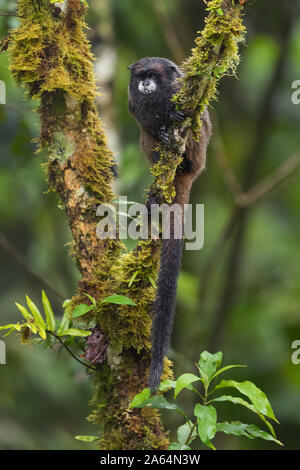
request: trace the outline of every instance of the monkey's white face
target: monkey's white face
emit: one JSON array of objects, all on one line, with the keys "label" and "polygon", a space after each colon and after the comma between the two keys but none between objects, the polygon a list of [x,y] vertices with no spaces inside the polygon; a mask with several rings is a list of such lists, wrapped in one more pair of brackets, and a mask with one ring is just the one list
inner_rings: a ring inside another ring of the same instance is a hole
[{"label": "monkey's white face", "polygon": [[156,91],[157,87],[156,81],[152,78],[147,78],[145,79],[140,81],[138,85],[138,88],[141,93],[146,94],[150,94]]}]

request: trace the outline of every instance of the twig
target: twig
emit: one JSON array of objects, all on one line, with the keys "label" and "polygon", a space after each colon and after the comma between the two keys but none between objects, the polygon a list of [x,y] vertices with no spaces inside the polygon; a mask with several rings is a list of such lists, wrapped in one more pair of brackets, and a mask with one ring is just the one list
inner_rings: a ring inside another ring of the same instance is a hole
[{"label": "twig", "polygon": [[241,207],[248,207],[253,205],[272,192],[300,168],[300,155],[294,155],[289,158],[281,165],[270,175],[258,183],[252,188],[245,193],[240,194],[237,198],[237,204]]},{"label": "twig", "polygon": [[23,17],[17,14],[4,13],[0,12],[0,17],[18,17],[22,18]]},{"label": "twig", "polygon": [[203,271],[201,278],[201,282],[200,286],[199,297],[201,309],[205,310],[205,302],[209,284],[212,277],[213,269],[217,264],[217,262],[220,256],[220,252],[224,247],[224,243],[229,239],[232,234],[236,224],[239,214],[235,207],[232,214],[217,240],[205,265]]},{"label": "twig", "polygon": [[44,279],[28,265],[26,259],[8,240],[4,234],[0,231],[0,246],[14,258],[17,263],[24,267],[29,274],[33,277],[37,279],[40,283],[48,287],[56,296],[62,300],[66,297],[60,293],[55,287],[51,285],[48,281]]},{"label": "twig", "polygon": [[62,339],[53,332],[46,330],[46,332],[50,334],[58,340],[71,356],[79,363],[87,368],[95,371],[97,370],[96,368],[85,363],[78,358],[64,342]]},{"label": "twig", "polygon": [[235,174],[229,162],[225,151],[223,142],[220,136],[217,119],[214,116],[213,125],[216,132],[216,137],[214,137],[212,144],[217,163],[219,164],[221,174],[226,185],[233,195],[236,206],[241,207],[247,207],[251,206],[273,191],[277,187],[288,178],[296,171],[298,170],[300,163],[300,155],[294,155],[290,157],[272,173],[247,191],[243,191],[242,187]]},{"label": "twig", "polygon": [[212,140],[213,152],[216,157],[216,160],[219,166],[221,175],[226,185],[234,196],[235,200],[243,193],[243,189],[236,176],[228,160],[225,150],[223,141],[221,137],[217,119],[214,115],[213,121],[213,125],[215,137]]},{"label": "twig", "polygon": [[161,25],[161,29],[164,35],[167,44],[173,56],[175,61],[179,64],[185,59],[185,55],[184,50],[179,40],[174,27],[170,18],[167,10],[163,1],[161,0],[154,0],[153,5],[154,10],[159,21]]}]

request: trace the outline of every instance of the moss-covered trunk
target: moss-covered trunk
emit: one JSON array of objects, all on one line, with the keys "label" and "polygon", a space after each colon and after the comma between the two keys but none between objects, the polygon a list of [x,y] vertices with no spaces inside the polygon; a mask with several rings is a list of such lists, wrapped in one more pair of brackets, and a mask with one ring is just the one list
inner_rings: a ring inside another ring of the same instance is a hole
[{"label": "moss-covered trunk", "polygon": [[[60,203],[64,206],[73,237],[72,251],[82,276],[72,306],[86,301],[85,293],[92,295],[98,301],[114,293],[126,295],[134,300],[138,306],[99,305],[96,313],[84,315],[87,326],[98,324],[109,343],[106,360],[95,374],[95,396],[92,404],[93,410],[89,419],[101,426],[100,449],[164,449],[168,447],[168,437],[162,426],[158,412],[153,409],[128,410],[128,405],[135,394],[146,386],[150,356],[151,305],[155,294],[153,284],[158,269],[160,241],[141,241],[132,253],[126,253],[120,240],[100,240],[96,234],[97,219],[96,210],[98,205],[112,202],[113,159],[107,144],[95,103],[96,89],[93,71],[93,58],[84,32],[86,7],[80,0],[68,0],[66,11],[61,11],[47,0],[18,0],[20,26],[13,31],[10,49],[11,57],[11,71],[18,83],[25,86],[30,97],[38,98],[41,125],[40,148],[46,150],[49,186],[59,195]],[[183,152],[188,133],[201,125],[200,116],[205,106],[214,96],[218,79],[237,63],[237,44],[243,36],[240,1],[229,0],[206,1],[209,12],[204,32],[197,39],[191,57],[182,65],[186,74],[182,89],[176,99],[181,109],[188,109],[191,116],[176,132],[173,150],[161,148],[161,161],[152,169],[156,178],[151,190],[159,193],[162,199],[169,202],[174,198],[173,178]],[[166,359],[164,377],[170,377],[170,362]]]}]

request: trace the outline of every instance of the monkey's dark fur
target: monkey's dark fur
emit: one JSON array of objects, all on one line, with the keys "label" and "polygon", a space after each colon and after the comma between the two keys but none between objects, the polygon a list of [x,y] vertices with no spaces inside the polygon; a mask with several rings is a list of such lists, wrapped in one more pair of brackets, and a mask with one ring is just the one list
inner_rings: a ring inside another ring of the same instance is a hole
[{"label": "monkey's dark fur", "polygon": [[[154,150],[160,141],[168,144],[169,140],[168,129],[173,120],[181,121],[185,118],[184,114],[176,111],[175,106],[171,99],[181,86],[178,80],[183,75],[177,65],[165,58],[152,58],[146,57],[130,66],[131,76],[129,88],[129,109],[141,127],[141,145],[151,164],[158,162],[159,155]],[[154,304],[154,318],[152,326],[152,356],[149,380],[149,386],[153,393],[158,386],[163,369],[163,360],[169,346],[176,301],[177,280],[181,263],[183,240],[174,238],[173,220],[171,224],[170,239],[163,239],[156,297]],[[211,125],[208,112],[206,109],[202,116],[203,123],[197,141],[191,134],[188,139],[182,163],[177,170],[174,181],[176,196],[174,203],[180,204],[182,208],[189,202],[190,191],[194,181],[205,167],[206,157],[206,150],[211,134]]]}]

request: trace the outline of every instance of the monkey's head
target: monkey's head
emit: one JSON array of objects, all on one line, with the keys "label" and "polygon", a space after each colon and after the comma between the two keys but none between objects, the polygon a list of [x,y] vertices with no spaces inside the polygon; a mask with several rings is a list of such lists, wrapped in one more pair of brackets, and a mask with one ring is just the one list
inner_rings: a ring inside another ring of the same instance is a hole
[{"label": "monkey's head", "polygon": [[169,60],[164,58],[150,57],[146,57],[134,63],[128,67],[131,73],[130,86],[130,94],[135,96],[139,95],[143,96],[164,93],[168,89],[171,93],[170,86],[176,83],[176,79],[180,78],[182,74],[176,64]]}]

